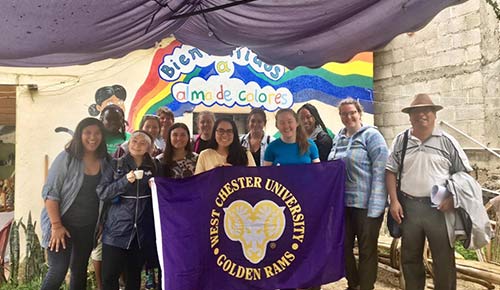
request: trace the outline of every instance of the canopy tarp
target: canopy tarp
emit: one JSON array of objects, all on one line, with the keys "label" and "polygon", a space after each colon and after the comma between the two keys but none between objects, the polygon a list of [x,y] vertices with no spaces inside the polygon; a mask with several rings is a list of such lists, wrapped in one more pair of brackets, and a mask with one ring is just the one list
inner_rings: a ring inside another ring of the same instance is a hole
[{"label": "canopy tarp", "polygon": [[[330,61],[345,62],[359,52],[373,50],[384,45],[400,33],[417,30],[422,27],[444,8],[461,3],[466,0],[271,0],[239,1],[243,3],[210,12],[211,8],[237,2],[228,0],[117,0],[95,1],[25,0],[4,0],[0,12],[1,31],[0,52],[0,66],[61,66],[88,63],[109,58],[117,58],[135,50],[153,47],[159,41],[173,34],[179,41],[199,48],[212,55],[228,55],[237,47],[247,47],[259,55],[262,60],[271,64],[279,63],[291,68],[298,66],[318,67]],[[203,13],[188,16],[198,11],[208,10]]]}]

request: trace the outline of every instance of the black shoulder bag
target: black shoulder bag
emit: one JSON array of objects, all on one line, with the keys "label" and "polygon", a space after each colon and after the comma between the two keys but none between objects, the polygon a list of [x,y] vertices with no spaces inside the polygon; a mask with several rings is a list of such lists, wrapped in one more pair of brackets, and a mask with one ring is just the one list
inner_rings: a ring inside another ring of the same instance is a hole
[{"label": "black shoulder bag", "polygon": [[[405,156],[406,152],[409,135],[409,129],[405,131],[403,141],[403,146],[401,156],[401,162],[398,173],[397,188],[397,193],[398,199],[400,199],[401,185],[402,173],[404,161]],[[402,235],[400,224],[397,223],[394,219],[389,211],[387,215],[387,226],[391,237],[396,238],[400,238]]]}]

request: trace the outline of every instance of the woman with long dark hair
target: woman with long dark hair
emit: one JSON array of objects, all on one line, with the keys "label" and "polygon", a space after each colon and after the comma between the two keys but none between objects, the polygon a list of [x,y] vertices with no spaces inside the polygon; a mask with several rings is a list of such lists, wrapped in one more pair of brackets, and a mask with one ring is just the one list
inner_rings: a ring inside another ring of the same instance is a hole
[{"label": "woman with long dark hair", "polygon": [[238,165],[247,166],[255,166],[255,162],[250,151],[249,151],[240,144],[238,137],[238,132],[237,127],[233,120],[226,118],[221,118],[216,121],[212,132],[212,138],[209,143],[208,148],[204,150],[200,153],[196,167],[195,174],[198,174],[220,166],[234,166]]},{"label": "woman with long dark hair", "polygon": [[308,138],[312,139],[317,146],[319,153],[319,157],[321,161],[326,161],[332,147],[332,138],[329,136],[327,128],[322,120],[316,107],[311,104],[307,103],[300,108],[297,112],[299,116],[300,123],[306,133]]},{"label": "woman with long dark hair", "polygon": [[248,117],[248,126],[249,132],[241,138],[241,144],[251,152],[253,156],[257,166],[262,166],[264,159],[264,153],[269,143],[275,139],[265,133],[264,129],[266,125],[267,121],[265,111],[259,108],[253,108],[250,113]]},{"label": "woman with long dark hair", "polygon": [[190,133],[188,127],[183,123],[174,123],[168,130],[166,137],[166,144],[164,152],[157,157],[160,161],[161,166],[160,175],[162,176],[174,178],[185,178],[193,175],[195,170],[198,157],[198,154],[193,152],[190,140]]},{"label": "woman with long dark hair", "polygon": [[96,118],[84,118],[77,126],[72,139],[66,146],[65,150],[58,155],[51,166],[42,194],[45,204],[41,214],[42,246],[47,249],[49,269],[42,284],[41,290],[59,289],[66,275],[69,267],[71,270],[70,289],[86,289],[88,260],[94,243],[94,236],[98,219],[100,204],[96,190],[109,157],[107,153],[103,135],[104,129],[103,124]]}]

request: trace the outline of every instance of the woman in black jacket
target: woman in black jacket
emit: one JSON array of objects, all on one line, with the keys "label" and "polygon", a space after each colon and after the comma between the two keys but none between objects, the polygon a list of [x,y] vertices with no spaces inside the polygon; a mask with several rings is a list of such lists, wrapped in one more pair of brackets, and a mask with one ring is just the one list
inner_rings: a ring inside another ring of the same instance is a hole
[{"label": "woman in black jacket", "polygon": [[103,290],[119,290],[119,274],[124,272],[126,277],[126,289],[140,289],[141,273],[147,254],[147,249],[154,244],[154,227],[151,196],[151,190],[147,181],[156,174],[156,166],[150,155],[154,140],[147,132],[139,130],[132,133],[129,143],[129,152],[122,158],[113,160],[111,166],[105,170],[102,180],[97,189],[98,194],[101,200],[111,203],[104,226],[102,237],[103,247],[103,259],[102,264]]},{"label": "woman in black jacket", "polygon": [[320,161],[326,161],[331,150],[332,146],[332,139],[329,135],[326,127],[322,120],[316,107],[308,103],[306,103],[297,111],[299,118],[301,124],[309,138],[314,141],[318,148]]}]

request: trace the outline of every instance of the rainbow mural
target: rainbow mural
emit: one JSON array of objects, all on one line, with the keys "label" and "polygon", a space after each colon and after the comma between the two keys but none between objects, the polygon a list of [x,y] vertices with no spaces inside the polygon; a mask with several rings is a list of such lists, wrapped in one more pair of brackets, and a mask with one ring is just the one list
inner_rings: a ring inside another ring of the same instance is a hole
[{"label": "rainbow mural", "polygon": [[328,63],[317,69],[301,67],[291,70],[279,65],[269,65],[263,62],[252,52],[245,48],[236,49],[230,57],[211,56],[196,48],[185,45],[175,40],[165,47],[157,50],[153,59],[147,78],[136,94],[131,104],[128,119],[131,129],[138,128],[140,121],[145,114],[154,114],[159,107],[167,106],[178,116],[191,111],[199,104],[210,106],[217,105],[230,107],[239,106],[261,107],[266,110],[271,111],[291,106],[295,103],[300,103],[315,99],[334,107],[339,101],[349,96],[359,99],[367,113],[373,114],[373,54],[369,52],[360,53],[346,63]]}]

